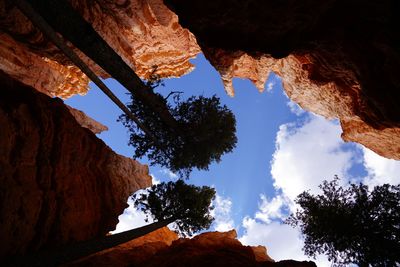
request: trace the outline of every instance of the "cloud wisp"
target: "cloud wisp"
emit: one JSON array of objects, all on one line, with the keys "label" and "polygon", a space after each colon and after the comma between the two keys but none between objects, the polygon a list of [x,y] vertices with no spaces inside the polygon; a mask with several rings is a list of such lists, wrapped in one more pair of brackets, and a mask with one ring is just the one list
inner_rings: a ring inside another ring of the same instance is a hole
[{"label": "cloud wisp", "polygon": [[178,179],[178,175],[173,172],[170,170],[166,168],[162,169],[159,172],[165,175],[170,179],[175,181],[176,180]]},{"label": "cloud wisp", "polygon": [[218,231],[223,232],[231,230],[235,228],[234,223],[234,222],[231,215],[232,211],[232,201],[230,198],[221,196],[222,195],[217,194],[215,199],[213,203],[214,208],[211,212],[211,215],[214,217],[214,221],[212,227],[215,231]]}]

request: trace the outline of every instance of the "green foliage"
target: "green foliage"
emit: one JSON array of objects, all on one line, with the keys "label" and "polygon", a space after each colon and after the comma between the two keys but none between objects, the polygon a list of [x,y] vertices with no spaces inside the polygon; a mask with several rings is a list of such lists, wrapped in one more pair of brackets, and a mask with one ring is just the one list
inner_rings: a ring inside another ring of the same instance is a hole
[{"label": "green foliage", "polygon": [[314,196],[308,192],[304,192],[297,197],[296,202],[302,209],[291,215],[286,222],[294,227],[299,226],[305,238],[304,250],[306,255],[314,257],[318,254],[326,254],[330,260],[334,262],[336,266],[343,266],[352,263],[362,266],[395,266],[400,263],[400,185],[395,186],[386,184],[374,187],[373,191],[369,193],[368,186],[361,184],[351,184],[347,189],[338,185],[338,179],[336,175],[334,180],[330,182],[324,181],[321,187],[323,194]]},{"label": "green foliage", "polygon": [[215,189],[206,186],[200,187],[186,184],[183,180],[179,180],[175,182],[162,183],[154,185],[144,193],[133,196],[135,206],[140,210],[146,213],[147,216],[151,216],[154,220],[159,221],[166,220],[171,218],[175,220],[176,229],[179,233],[185,236],[187,235],[191,236],[192,234],[201,230],[209,228],[214,218],[209,214],[212,209],[211,203],[215,196]]},{"label": "green foliage", "polygon": [[[177,124],[172,126],[161,119],[160,114],[155,113],[149,106],[145,104],[139,99],[132,96],[128,108],[145,124],[147,128],[151,130],[158,142],[156,145],[153,140],[147,136],[125,115],[121,115],[119,119],[128,129],[130,133],[130,139],[129,144],[135,148],[135,159],[147,155],[152,164],[158,164],[168,168],[172,171],[177,173],[182,177],[188,177],[193,168],[203,169],[207,170],[209,165],[214,161],[219,162],[223,154],[232,151],[236,144],[237,140],[235,133],[236,129],[235,127],[236,123],[234,115],[225,105],[221,105],[219,99],[215,95],[210,98],[201,96],[195,97],[191,97],[185,101],[181,101],[179,97],[174,97],[175,102],[173,106],[164,98],[158,93],[152,92],[154,101],[159,105],[166,107],[165,111],[170,113]],[[149,90],[153,90],[151,86]]]}]

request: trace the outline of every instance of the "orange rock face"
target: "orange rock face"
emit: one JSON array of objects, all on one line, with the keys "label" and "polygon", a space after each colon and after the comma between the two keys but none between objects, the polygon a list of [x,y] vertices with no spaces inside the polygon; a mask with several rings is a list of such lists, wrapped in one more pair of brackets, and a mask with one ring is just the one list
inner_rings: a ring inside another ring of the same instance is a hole
[{"label": "orange rock face", "polygon": [[88,116],[83,112],[79,110],[66,105],[69,110],[71,114],[81,126],[90,130],[94,133],[97,134],[108,130],[108,127],[107,127],[93,119]]},{"label": "orange rock face", "polygon": [[358,142],[385,157],[400,160],[400,81],[400,52],[398,48],[400,44],[400,33],[393,25],[400,23],[400,19],[397,15],[400,10],[400,5],[394,5],[389,1],[369,3],[359,0],[341,1],[319,1],[313,0],[297,2],[285,0],[278,4],[272,1],[252,0],[234,3],[224,0],[218,0],[209,2],[199,1],[165,0],[166,4],[178,14],[181,24],[195,34],[206,56],[221,74],[227,93],[233,96],[232,78],[237,77],[250,79],[261,92],[271,70],[282,77],[284,88],[289,98],[305,109],[330,119],[338,118],[342,126],[344,140]]},{"label": "orange rock face", "polygon": [[63,265],[64,267],[93,266],[129,266],[141,264],[142,265],[160,251],[165,249],[172,244],[172,242],[178,239],[178,235],[166,227],[164,227],[139,238],[133,240],[110,249],[108,249],[71,263]]},{"label": "orange rock face", "polygon": [[116,247],[90,256],[70,264],[65,265],[65,267],[92,266],[138,266],[155,267],[174,266],[178,267],[183,266],[203,267],[246,266],[283,266],[313,267],[317,266],[312,262],[280,261],[275,263],[266,253],[266,248],[261,246],[255,247],[244,246],[236,239],[237,235],[234,229],[228,232],[209,232],[198,235],[191,239],[183,238],[177,239],[177,235],[165,227],[147,235]]},{"label": "orange rock face", "polygon": [[151,185],[151,178],[148,173],[148,168],[131,159],[116,154],[89,130],[81,127],[60,99],[53,99],[30,88],[10,79],[4,73],[0,73],[0,152],[0,237],[0,262],[3,257],[15,254],[21,254],[39,249],[102,236],[114,229],[118,221],[118,217],[124,210],[128,196],[137,190]]},{"label": "orange rock face", "polygon": [[[140,77],[147,78],[155,70],[160,77],[167,77],[180,76],[192,70],[193,66],[188,60],[198,54],[200,50],[193,35],[179,25],[177,16],[163,5],[161,0],[142,1],[138,0],[128,1],[79,1],[71,0],[71,3],[107,42]],[[52,96],[67,98],[75,94],[85,94],[88,89],[88,78],[65,57],[58,49],[45,38],[15,6],[6,1],[0,1],[0,69],[22,82],[33,87],[42,92]],[[75,49],[84,61],[101,77],[107,78],[108,74],[80,52]]]},{"label": "orange rock face", "polygon": [[400,127],[375,128],[363,120],[357,114],[359,107],[363,105],[361,98],[362,93],[361,86],[357,83],[351,83],[357,79],[349,73],[342,73],[341,77],[346,84],[342,84],[342,87],[334,82],[320,82],[310,79],[310,71],[315,68],[322,68],[322,63],[316,64],[314,60],[309,56],[291,55],[282,59],[276,59],[272,57],[264,55],[251,56],[241,51],[230,53],[220,49],[205,49],[209,60],[217,69],[221,75],[227,94],[234,97],[234,89],[232,85],[233,77],[251,80],[261,93],[264,89],[269,73],[274,72],[282,78],[283,88],[290,99],[298,104],[304,109],[323,116],[329,119],[339,118],[343,131],[342,138],[346,141],[351,141],[360,143],[382,156],[393,159],[400,160]]}]

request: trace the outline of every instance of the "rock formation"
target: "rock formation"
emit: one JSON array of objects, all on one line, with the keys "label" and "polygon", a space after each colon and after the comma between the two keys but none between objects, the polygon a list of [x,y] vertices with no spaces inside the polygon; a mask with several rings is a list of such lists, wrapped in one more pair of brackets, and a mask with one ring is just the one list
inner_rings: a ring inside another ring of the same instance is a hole
[{"label": "rock formation", "polygon": [[151,178],[148,174],[148,168],[131,159],[116,154],[90,131],[80,126],[60,99],[53,99],[13,80],[1,72],[0,77],[0,129],[0,234],[1,238],[0,251],[0,259],[8,255],[17,254],[75,241],[85,240],[104,235],[115,228],[119,216],[127,206],[126,202],[129,195],[137,190],[151,185]]},{"label": "rock formation", "polygon": [[236,239],[237,235],[235,229],[228,232],[210,232],[201,234],[191,239],[183,238],[178,239],[177,235],[166,227],[158,230],[143,237],[102,252],[95,254],[70,264],[64,265],[66,267],[93,266],[116,266],[161,267],[172,266],[176,267],[183,266],[203,267],[241,266],[269,266],[273,267],[278,266],[297,266],[312,267],[317,266],[312,262],[283,261],[275,262],[266,254],[266,248],[261,246],[255,247],[244,246]]},{"label": "rock formation", "polygon": [[[261,92],[271,70],[281,76],[287,95],[305,109],[329,118],[338,118],[342,126],[344,140],[358,142],[386,157],[400,160],[400,34],[398,30],[400,1],[327,0],[284,1],[170,0],[164,1],[180,18],[167,8],[161,0],[82,1],[69,0],[76,9],[140,77],[147,78],[154,72],[161,77],[180,76],[194,68],[188,60],[200,52],[195,36],[207,58],[220,71],[227,93],[233,96],[232,78],[249,78]],[[1,73],[0,110],[0,234],[1,238],[0,257],[91,238],[105,234],[116,226],[118,215],[123,211],[129,194],[151,184],[148,168],[132,160],[115,154],[89,130],[80,127],[77,121],[94,132],[101,130],[102,126],[90,121],[81,113],[72,111],[76,120],[60,99],[52,99],[47,96],[69,97],[75,94],[85,94],[88,89],[88,78],[34,27],[10,0],[0,1],[0,69],[15,79],[48,95],[46,96],[18,83]],[[134,241],[90,257],[108,257],[112,260],[131,260],[139,266],[301,266],[315,266],[310,263],[281,262],[272,264],[262,247],[253,248],[242,246],[232,233],[206,233],[191,239],[178,239],[164,229],[139,241]],[[70,45],[103,79],[109,76],[100,67]]]},{"label": "rock formation", "polygon": [[329,118],[338,118],[344,131],[343,140],[359,142],[385,157],[400,160],[400,82],[399,78],[400,62],[400,34],[394,25],[398,25],[400,18],[397,14],[400,10],[400,4],[392,1],[367,2],[358,0],[344,1],[317,1],[313,0],[296,2],[288,0],[278,2],[257,0],[235,2],[222,0],[208,2],[200,1],[164,0],[166,4],[177,13],[181,25],[188,28],[195,36],[207,58],[220,71],[228,94],[233,95],[232,77],[248,78],[262,91],[269,72],[273,71],[281,76],[287,95],[305,109]]},{"label": "rock formation", "polygon": [[81,126],[90,130],[94,133],[97,134],[108,130],[108,127],[107,127],[95,120],[91,118],[82,111],[79,110],[66,105],[71,114]]},{"label": "rock formation", "polygon": [[117,266],[121,267],[128,266],[136,266],[139,264],[143,264],[161,250],[165,249],[172,244],[172,242],[178,239],[178,235],[170,230],[166,227],[164,227],[139,238],[133,240],[110,249],[105,250],[74,262],[73,263],[65,264],[64,267],[95,266],[101,267],[102,266]]},{"label": "rock formation", "polygon": [[[159,0],[91,1],[80,1],[70,0],[72,4],[121,57],[143,78],[148,77],[154,71],[162,77],[180,76],[194,67],[187,61],[201,51],[194,36],[180,24],[195,34],[205,55],[220,72],[228,94],[233,95],[232,78],[237,77],[250,79],[261,92],[271,70],[281,76],[287,95],[305,109],[329,118],[339,118],[343,129],[343,139],[360,143],[387,158],[400,159],[400,81],[397,74],[400,67],[400,35],[397,31],[399,4],[389,0],[371,3],[359,0],[343,1],[330,0],[321,2],[314,0],[295,2],[286,0],[277,4],[272,1],[254,0],[234,3],[224,0],[208,2],[198,1],[165,0],[166,4],[178,14],[180,19]],[[0,1],[0,68],[15,78],[49,95],[66,98],[74,94],[84,94],[87,90],[88,79],[18,11],[10,1]],[[77,51],[90,66],[102,77],[109,77],[96,64]]]},{"label": "rock formation", "polygon": [[[167,77],[180,76],[192,70],[193,66],[188,59],[195,57],[200,51],[193,35],[179,25],[177,16],[163,5],[162,0],[93,1],[88,0],[82,1],[71,0],[70,2],[108,43],[139,76],[147,79],[154,70],[159,77]],[[67,98],[75,94],[85,94],[88,89],[88,78],[65,57],[53,44],[48,41],[14,5],[11,1],[0,1],[0,69],[17,79],[51,96]],[[75,49],[82,59],[103,78],[107,78],[108,74],[80,52]]]}]

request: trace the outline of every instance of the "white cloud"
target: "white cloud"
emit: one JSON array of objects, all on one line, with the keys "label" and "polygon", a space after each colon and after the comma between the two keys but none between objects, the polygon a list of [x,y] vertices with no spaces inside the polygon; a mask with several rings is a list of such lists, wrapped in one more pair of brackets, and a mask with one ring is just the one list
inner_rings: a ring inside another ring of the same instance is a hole
[{"label": "white cloud", "polygon": [[269,82],[268,82],[266,86],[267,93],[268,92],[272,92],[273,89],[275,85],[275,81],[273,80]]},{"label": "white cloud", "polygon": [[[258,206],[258,210],[253,218],[249,217],[245,217],[242,222],[242,226],[244,229],[244,234],[239,240],[246,245],[262,245],[266,247],[268,255],[277,261],[286,259],[303,260],[311,260],[302,253],[303,241],[299,229],[295,229],[288,225],[281,223],[288,215],[293,206],[293,202],[282,194],[276,196],[270,200],[265,195],[261,194],[260,197],[261,200]],[[327,259],[317,261],[318,266],[325,263]]]},{"label": "white cloud", "polygon": [[[311,260],[302,252],[303,242],[300,231],[288,225],[281,223],[288,215],[290,210],[294,208],[293,202],[283,195],[278,195],[270,200],[264,195],[260,195],[261,201],[258,206],[258,210],[253,218],[245,217],[242,222],[242,225],[244,229],[244,235],[239,240],[246,245],[262,245],[266,247],[268,255],[277,261],[286,259],[303,260]],[[321,257],[316,260],[317,266],[329,266],[326,257]]]},{"label": "white cloud", "polygon": [[215,199],[213,203],[214,208],[211,212],[211,214],[214,218],[214,221],[212,226],[216,232],[217,231],[223,232],[228,231],[234,228],[234,222],[231,216],[232,204],[232,202],[230,198],[224,197],[217,194]]},{"label": "white cloud", "polygon": [[[385,183],[400,184],[400,162],[386,159],[361,146],[359,152],[344,148],[344,142],[340,139],[341,130],[338,124],[313,115],[307,115],[306,120],[300,124],[291,123],[280,126],[276,139],[276,149],[271,162],[271,173],[277,195],[271,198],[260,194],[260,201],[258,209],[254,216],[244,218],[242,222],[244,233],[239,240],[246,245],[263,245],[267,247],[268,253],[275,260],[291,259],[300,260],[309,260],[302,251],[303,241],[299,230],[281,223],[290,211],[294,211],[296,207],[293,201],[297,195],[308,189],[313,193],[319,192],[318,186],[324,180],[331,180],[336,173],[342,180],[343,185],[351,178],[348,172],[354,163],[363,163],[369,175],[361,180],[372,186]],[[226,231],[235,227],[232,217],[232,199],[217,195],[213,204],[216,208],[211,212],[215,219],[212,227],[218,231]],[[120,222],[115,233],[144,225],[144,214],[130,206],[120,217]],[[324,256],[315,260],[318,266],[327,266],[331,265]],[[161,171],[172,179],[175,176],[166,169]],[[153,177],[153,181],[157,182],[157,178]]]},{"label": "white cloud", "polygon": [[323,118],[318,116],[310,115],[309,119],[302,125],[298,127],[294,124],[287,124],[281,125],[277,134],[276,145],[276,149],[271,164],[271,172],[274,183],[275,189],[281,189],[284,195],[292,200],[303,191],[310,189],[313,193],[318,189],[318,185],[324,180],[331,180],[336,173],[340,177],[348,177],[347,172],[355,159],[353,152],[341,149],[344,144],[340,137],[341,130],[340,126]]},{"label": "white cloud", "polygon": [[155,185],[160,183],[161,182],[157,177],[152,174],[149,175],[152,177],[152,185]]},{"label": "white cloud", "polygon": [[[147,223],[146,221],[146,217],[145,213],[136,209],[134,205],[133,201],[130,197],[127,202],[128,206],[124,211],[118,218],[119,219],[119,223],[117,225],[115,230],[110,233],[114,234],[125,231],[129,230],[146,225],[153,222],[153,220],[150,215]],[[161,183],[160,182],[160,180],[159,180],[152,174],[149,175],[152,177],[152,183],[153,185]],[[140,194],[146,191],[144,190],[138,190],[135,194]]]},{"label": "white cloud", "polygon": [[[245,217],[242,223],[245,233],[240,239],[246,245],[263,245],[267,247],[269,255],[276,260],[288,259],[307,260],[301,249],[303,245],[300,230],[280,223],[290,211],[293,211],[296,207],[293,201],[297,195],[308,189],[313,193],[319,192],[318,186],[324,180],[331,180],[336,173],[342,179],[340,183],[345,184],[353,178],[348,173],[353,164],[363,163],[368,175],[360,180],[372,186],[385,183],[400,184],[400,162],[384,158],[361,146],[359,151],[352,149],[344,149],[344,143],[340,137],[341,131],[340,126],[336,123],[328,121],[319,116],[309,115],[304,123],[297,125],[293,123],[281,125],[276,137],[276,149],[271,162],[271,173],[277,195],[270,200],[264,195],[260,196],[259,208],[253,217]],[[315,259],[317,266],[332,266],[325,257]]]},{"label": "white cloud", "polygon": [[133,200],[129,197],[128,203],[129,207],[125,209],[123,213],[119,217],[119,222],[117,225],[115,230],[110,233],[114,234],[125,231],[129,230],[146,225],[152,222],[153,222],[152,218],[150,217],[148,222],[145,221],[146,217],[146,216],[143,212],[136,209],[133,204]]},{"label": "white cloud", "polygon": [[317,266],[330,266],[326,258],[320,257],[315,260],[307,258],[302,251],[303,241],[298,230],[288,225],[282,224],[278,222],[272,222],[268,224],[263,223],[251,218],[247,217],[243,219],[243,226],[245,230],[245,234],[239,239],[244,245],[262,245],[266,247],[268,255],[276,261],[288,259],[292,259],[301,261],[304,260],[312,260],[316,262]]},{"label": "white cloud", "polygon": [[265,223],[270,223],[274,220],[281,220],[286,217],[289,209],[292,204],[290,200],[286,197],[282,195],[278,195],[270,200],[262,193],[260,196],[261,201],[259,204],[259,210],[255,213],[255,218]]},{"label": "white cloud", "polygon": [[363,157],[364,165],[368,173],[368,177],[365,179],[365,183],[372,187],[373,186],[380,185],[386,183],[395,185],[400,183],[400,161],[389,159],[382,157],[370,150],[366,148],[362,147],[364,155]]},{"label": "white cloud", "polygon": [[[317,192],[319,184],[324,180],[331,180],[335,174],[346,178],[351,165],[356,161],[355,156],[352,152],[343,149],[344,142],[340,139],[341,129],[337,123],[328,121],[321,117],[312,115],[308,115],[305,121],[301,124],[288,123],[280,126],[276,139],[276,149],[271,162],[271,174],[274,182],[274,186],[278,192],[276,196],[269,200],[264,194],[260,196],[259,208],[253,218],[248,217],[244,219],[242,223],[245,233],[240,239],[244,244],[253,245],[266,245],[269,255],[276,260],[290,259],[301,260],[311,260],[302,252],[303,242],[299,229],[295,229],[290,226],[281,223],[289,213],[297,209],[293,201],[299,193],[309,189],[313,192]],[[318,266],[331,266],[325,257],[320,257],[315,260]]]},{"label": "white cloud", "polygon": [[305,109],[304,111],[298,104],[294,102],[289,100],[287,103],[287,105],[292,113],[293,113],[298,116],[299,116],[305,113]]},{"label": "white cloud", "polygon": [[178,175],[171,171],[171,170],[164,168],[165,169],[162,169],[159,171],[163,174],[168,176],[171,180],[175,180],[178,179]]}]

